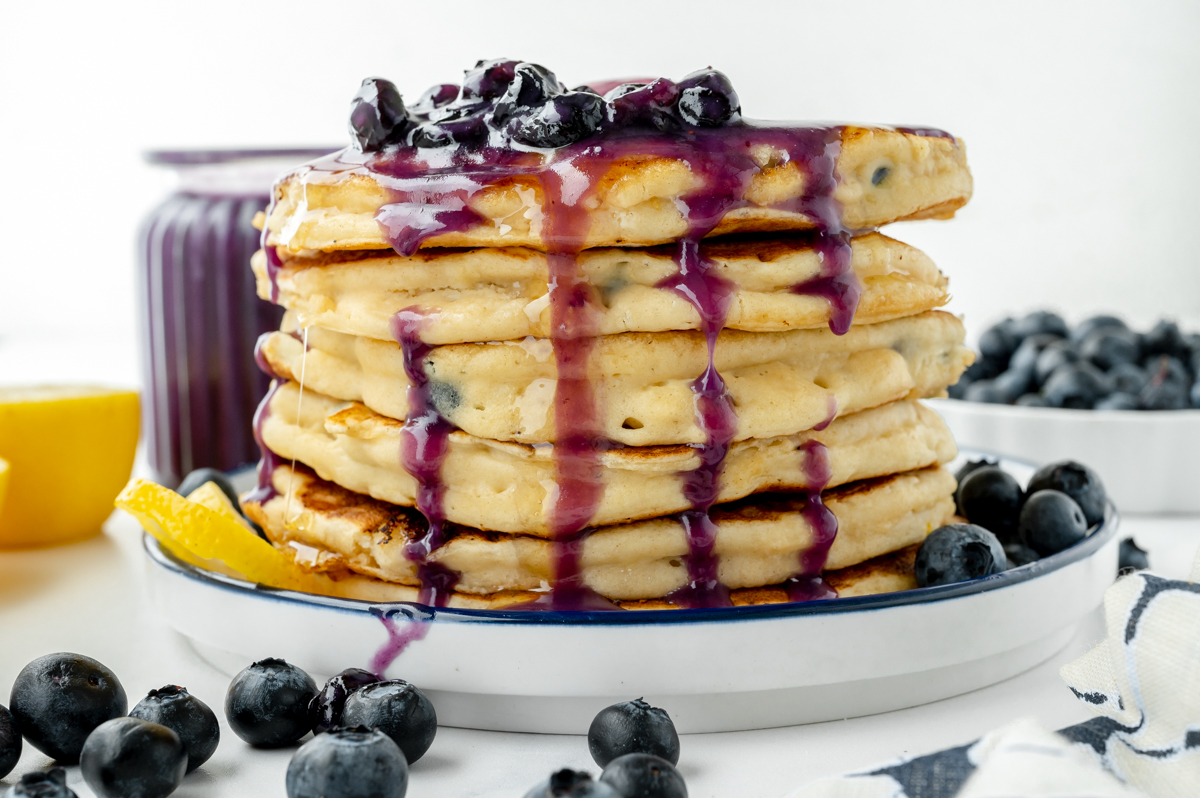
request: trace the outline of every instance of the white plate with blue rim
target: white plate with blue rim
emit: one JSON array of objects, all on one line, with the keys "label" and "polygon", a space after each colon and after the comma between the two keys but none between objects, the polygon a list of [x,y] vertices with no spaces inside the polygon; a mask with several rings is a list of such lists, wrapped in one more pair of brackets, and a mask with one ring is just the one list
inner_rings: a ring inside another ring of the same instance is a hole
[{"label": "white plate with blue rim", "polygon": [[[146,535],[147,583],[152,605],[172,628],[189,639],[200,657],[231,676],[257,658],[281,657],[309,671],[318,681],[349,667],[366,667],[399,651],[385,675],[413,682],[431,697],[442,725],[491,730],[582,734],[602,707],[639,696],[669,711],[680,733],[728,731],[792,725],[880,713],[943,699],[1005,680],[1050,658],[1070,641],[1082,619],[1100,605],[1118,570],[1118,515],[1111,505],[1104,520],[1073,547],[1030,564],[977,580],[887,594],[796,603],[728,608],[622,612],[546,612],[446,609],[407,603],[381,605],[266,588],[182,563]],[[1032,473],[1032,465],[1001,459],[1002,466],[1024,484]]]}]

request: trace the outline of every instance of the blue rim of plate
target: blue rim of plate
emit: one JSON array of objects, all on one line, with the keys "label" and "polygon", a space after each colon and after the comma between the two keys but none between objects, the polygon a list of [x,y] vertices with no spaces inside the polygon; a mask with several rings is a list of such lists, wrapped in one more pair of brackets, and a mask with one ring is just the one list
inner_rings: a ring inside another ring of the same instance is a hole
[{"label": "blue rim of plate", "polygon": [[755,605],[728,608],[612,611],[540,611],[488,609],[437,608],[412,602],[385,603],[317,595],[266,587],[202,569],[179,560],[162,548],[150,534],[143,533],[143,546],[149,557],[156,565],[206,585],[261,598],[356,613],[389,614],[397,612],[415,620],[564,625],[608,625],[719,622],[775,618],[881,609],[956,598],[1006,588],[1058,570],[1093,555],[1116,535],[1120,518],[1115,506],[1109,503],[1103,520],[1081,541],[1067,549],[1023,566],[971,581],[864,596],[802,602]]}]

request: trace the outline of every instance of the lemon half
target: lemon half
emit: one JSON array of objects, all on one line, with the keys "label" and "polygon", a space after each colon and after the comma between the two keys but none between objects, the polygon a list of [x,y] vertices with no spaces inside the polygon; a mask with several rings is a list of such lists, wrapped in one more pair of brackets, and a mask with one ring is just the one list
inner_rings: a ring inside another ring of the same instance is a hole
[{"label": "lemon half", "polygon": [[[138,437],[139,406],[137,393],[84,386],[0,387],[0,457],[9,462],[7,496],[0,507],[0,548],[30,547],[77,540],[96,534],[112,510],[112,503],[131,473]],[[0,469],[0,491],[5,477]]]}]

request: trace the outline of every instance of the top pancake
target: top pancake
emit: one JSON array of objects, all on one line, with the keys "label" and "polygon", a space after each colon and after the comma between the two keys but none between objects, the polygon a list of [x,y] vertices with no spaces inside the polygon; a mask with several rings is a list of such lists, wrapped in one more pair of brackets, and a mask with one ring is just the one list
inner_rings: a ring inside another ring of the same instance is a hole
[{"label": "top pancake", "polygon": [[[349,148],[296,170],[275,185],[273,210],[266,220],[269,244],[280,248],[281,256],[316,251],[387,249],[392,243],[376,215],[386,206],[403,205],[408,215],[428,214],[437,197],[453,196],[479,219],[462,231],[448,229],[423,239],[421,247],[485,247],[518,246],[547,249],[545,223],[551,200],[538,173],[512,174],[483,181],[453,167],[429,170],[429,184],[420,183],[426,178],[394,178],[372,167],[372,157]],[[833,199],[840,208],[840,225],[856,231],[908,219],[949,218],[970,199],[973,183],[960,140],[877,127],[844,126],[828,151],[835,151]],[[579,201],[588,219],[582,247],[659,245],[677,240],[689,232],[688,201],[706,189],[703,179],[682,159],[655,156],[651,138],[644,153],[617,157],[593,182],[593,189]],[[817,193],[812,179],[795,159],[770,144],[772,127],[744,127],[745,146],[754,163],[730,209],[707,235],[811,229],[821,224],[808,213],[782,209],[791,201]],[[545,171],[563,166],[547,155]]]}]

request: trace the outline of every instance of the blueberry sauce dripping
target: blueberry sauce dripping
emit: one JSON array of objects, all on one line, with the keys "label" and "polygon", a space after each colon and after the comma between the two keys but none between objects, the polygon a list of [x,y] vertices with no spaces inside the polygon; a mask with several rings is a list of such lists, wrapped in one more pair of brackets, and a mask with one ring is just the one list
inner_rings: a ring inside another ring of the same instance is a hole
[{"label": "blueberry sauce dripping", "polygon": [[850,266],[849,235],[843,232],[835,236],[823,235],[816,248],[822,263],[821,274],[791,288],[793,294],[823,297],[831,306],[830,328],[835,334],[842,335],[850,329],[862,291],[861,283]]},{"label": "blueberry sauce dripping", "polygon": [[[716,273],[715,264],[704,256],[700,243],[732,209],[746,205],[741,198],[759,166],[748,156],[731,157],[709,142],[700,149],[712,157],[684,157],[694,173],[703,176],[704,189],[683,199],[689,226],[687,234],[679,241],[676,252],[677,273],[657,285],[684,297],[697,311],[706,340],[708,361],[704,373],[692,383],[698,426],[705,432],[706,442],[696,448],[700,459],[699,467],[682,474],[684,495],[692,507],[679,516],[689,544],[688,583],[669,597],[674,603],[688,607],[731,606],[729,591],[719,580],[719,559],[714,552],[717,526],[708,514],[720,493],[720,478],[728,452],[737,430],[737,417],[724,381],[715,367],[715,349],[719,333],[723,329],[736,287]],[[849,329],[858,303],[858,283],[850,267],[850,234],[840,226],[841,210],[834,197],[836,152],[829,153],[834,140],[821,136],[821,150],[812,150],[803,161],[809,190],[799,200],[799,209],[819,224],[814,241],[828,285],[809,289],[828,298],[831,306],[830,327],[839,336]],[[832,290],[834,286],[848,288],[836,297]]]},{"label": "blueberry sauce dripping", "polygon": [[837,395],[831,392],[827,396],[827,413],[826,417],[812,428],[815,431],[822,431],[827,428],[837,416],[838,410]]},{"label": "blueberry sauce dripping", "polygon": [[599,312],[595,291],[578,272],[577,259],[589,229],[589,216],[582,204],[609,164],[604,158],[577,157],[567,175],[548,169],[541,177],[549,202],[543,238],[547,246],[552,344],[556,366],[554,406],[555,440],[553,453],[556,489],[550,511],[552,580],[549,593],[515,608],[563,611],[598,611],[620,609],[585,585],[582,575],[581,559],[591,520],[604,492],[599,456],[612,444],[603,434],[588,366],[596,335]]},{"label": "blueberry sauce dripping", "polygon": [[808,547],[799,554],[798,573],[784,584],[790,601],[805,601],[837,597],[835,592],[821,577],[831,547],[837,535],[838,522],[836,517],[823,502],[822,493],[832,476],[832,470],[827,449],[824,444],[814,440],[807,440],[799,448],[804,457],[804,469],[809,490],[804,493],[804,506],[801,511],[814,536]]},{"label": "blueberry sauce dripping", "polygon": [[283,264],[278,254],[277,248],[268,244],[269,231],[268,222],[275,208],[277,191],[272,189],[269,203],[265,213],[265,217],[260,239],[260,247],[264,253],[266,261],[266,272],[270,286],[270,301],[277,304],[279,299],[278,273],[283,269]]},{"label": "blueberry sauce dripping", "polygon": [[702,256],[699,244],[704,228],[693,223],[693,232],[679,242],[676,258],[678,273],[660,283],[659,287],[668,288],[688,300],[699,314],[707,348],[707,367],[692,384],[697,423],[706,436],[705,443],[694,447],[700,459],[699,467],[682,473],[683,493],[692,508],[679,515],[690,548],[687,559],[688,583],[669,597],[674,603],[689,607],[731,606],[729,591],[718,579],[719,562],[714,550],[717,528],[708,513],[718,498],[724,462],[737,431],[738,420],[724,381],[715,366],[715,348],[719,334],[724,325],[736,287],[716,274],[713,262]]},{"label": "blueberry sauce dripping", "polygon": [[429,319],[426,312],[414,306],[397,312],[390,322],[393,338],[401,345],[405,373],[409,381],[408,396],[409,409],[401,434],[400,458],[402,467],[417,481],[416,506],[427,522],[426,532],[422,537],[406,544],[404,551],[406,558],[416,563],[420,587],[418,599],[420,603],[435,606],[445,606],[460,576],[445,566],[428,560],[429,556],[445,543],[444,483],[441,477],[442,464],[448,450],[448,435],[455,427],[435,409],[430,381],[422,364],[432,348],[421,340],[420,332]]},{"label": "blueberry sauce dripping", "polygon": [[[269,390],[259,405],[254,415],[253,422],[254,438],[260,449],[261,456],[257,468],[257,487],[247,495],[246,501],[264,504],[279,495],[273,484],[273,476],[277,468],[283,464],[283,460],[264,443],[262,431],[263,425],[270,414],[270,404],[278,390],[286,383],[275,375]],[[256,359],[261,361],[261,357],[256,346]],[[272,374],[268,367],[267,374]]]},{"label": "blueberry sauce dripping", "polygon": [[920,127],[894,126],[894,130],[905,134],[923,137],[941,138],[953,141],[957,140],[952,134],[940,129],[929,127]]},{"label": "blueberry sauce dripping", "polygon": [[371,607],[369,611],[380,620],[387,634],[387,640],[374,655],[367,669],[381,680],[385,679],[386,671],[403,652],[414,642],[424,639],[428,635],[430,623],[423,621],[413,620],[403,625],[398,624],[395,619],[378,607]]}]

